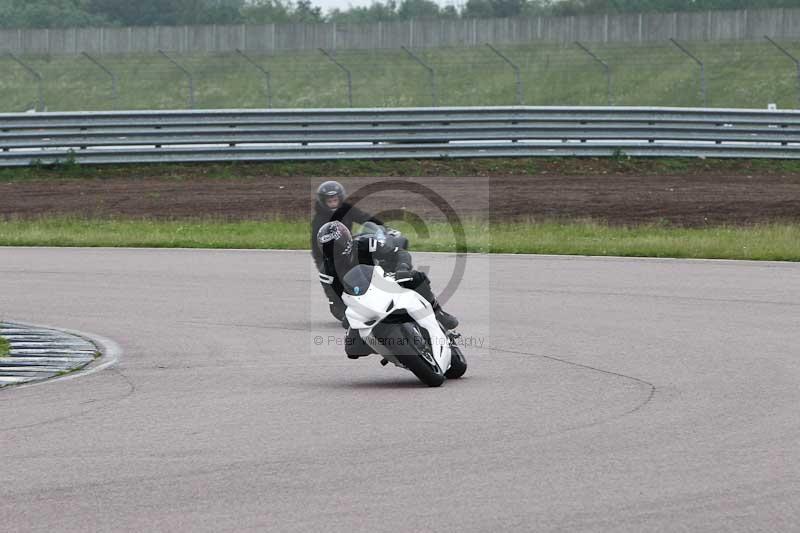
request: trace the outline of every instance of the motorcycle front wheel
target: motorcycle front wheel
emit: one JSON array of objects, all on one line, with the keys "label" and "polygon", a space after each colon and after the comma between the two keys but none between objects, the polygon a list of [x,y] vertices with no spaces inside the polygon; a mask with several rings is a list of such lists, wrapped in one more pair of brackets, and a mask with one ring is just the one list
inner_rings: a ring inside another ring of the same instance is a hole
[{"label": "motorcycle front wheel", "polygon": [[405,323],[397,324],[379,324],[373,332],[373,335],[387,339],[400,340],[394,343],[393,355],[422,382],[430,387],[437,387],[442,385],[446,379],[443,371],[439,366],[434,358],[429,344],[414,323]]}]

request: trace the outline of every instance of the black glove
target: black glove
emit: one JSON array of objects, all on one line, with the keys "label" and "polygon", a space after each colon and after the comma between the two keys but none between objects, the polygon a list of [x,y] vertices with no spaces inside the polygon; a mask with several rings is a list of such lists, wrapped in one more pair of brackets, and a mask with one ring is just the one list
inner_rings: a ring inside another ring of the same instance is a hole
[{"label": "black glove", "polygon": [[395,281],[399,283],[405,281],[409,281],[413,279],[413,271],[410,266],[403,263],[399,263],[395,271]]}]

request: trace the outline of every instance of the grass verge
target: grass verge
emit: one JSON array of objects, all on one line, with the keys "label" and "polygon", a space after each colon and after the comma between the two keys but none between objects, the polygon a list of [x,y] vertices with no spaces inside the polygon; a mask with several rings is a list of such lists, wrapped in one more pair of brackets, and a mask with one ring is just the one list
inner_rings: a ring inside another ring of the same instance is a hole
[{"label": "grass verge", "polygon": [[10,345],[8,341],[4,337],[0,336],[0,357],[5,357],[9,355],[10,351]]},{"label": "grass verge", "polygon": [[[453,229],[443,223],[427,224],[427,235],[419,235],[409,227],[398,226],[411,240],[413,251],[455,251],[460,248],[470,252],[493,253],[699,258],[800,261],[800,224],[772,224],[738,227],[681,228],[661,225],[645,225],[633,227],[616,227],[593,221],[569,222],[491,223],[474,219],[464,224],[464,239],[459,247]],[[65,246],[112,247],[279,249],[308,249],[310,243],[308,221],[272,220],[233,222],[214,220],[187,220],[165,221],[139,220],[101,220],[58,218],[0,221],[0,246]]]}]

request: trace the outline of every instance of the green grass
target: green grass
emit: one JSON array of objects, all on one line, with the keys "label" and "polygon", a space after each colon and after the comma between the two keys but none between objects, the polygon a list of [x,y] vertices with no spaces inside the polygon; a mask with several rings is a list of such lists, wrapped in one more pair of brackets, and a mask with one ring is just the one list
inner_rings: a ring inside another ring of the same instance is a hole
[{"label": "green grass", "polygon": [[[163,58],[156,55],[104,56],[100,60],[118,76],[119,98],[113,101],[110,78],[84,57],[32,56],[24,58],[44,79],[44,97],[48,110],[133,109],[182,108],[188,106],[188,82],[185,76]],[[766,107],[767,103],[777,103],[780,108],[794,108],[797,104],[796,65],[767,42],[684,42],[705,64],[709,107]],[[618,44],[590,44],[590,48],[612,67],[613,104],[618,105],[702,106],[698,66],[669,42],[644,45]],[[606,82],[602,68],[574,45],[562,46],[537,42],[521,46],[505,46],[499,48],[520,67],[525,105],[607,105]],[[512,69],[486,47],[417,50],[417,54],[435,69],[439,105],[516,105],[515,79]],[[352,51],[337,51],[337,59],[352,71],[354,107],[425,106],[432,104],[428,73],[399,50]],[[347,103],[346,81],[342,71],[317,51],[300,51],[254,56],[256,61],[271,72],[273,107],[345,107]],[[250,108],[267,106],[264,76],[235,54],[175,55],[194,74],[197,108]],[[21,111],[32,107],[36,99],[36,86],[30,74],[8,58],[1,58],[0,111]],[[800,44],[784,43],[795,54],[800,56]]]},{"label": "green grass", "polygon": [[[475,220],[465,223],[463,247],[457,245],[452,229],[444,223],[432,223],[427,226],[429,236],[416,235],[410,227],[398,226],[410,237],[413,250],[453,252],[458,249],[483,253],[518,253],[735,259],[800,261],[800,224],[774,224],[745,227],[715,227],[695,229],[653,225],[630,227],[615,227],[592,221],[566,223],[546,222],[496,224]],[[63,218],[46,218],[37,220],[14,220],[0,221],[0,246],[19,246],[162,247],[268,249],[307,249],[309,245],[308,221],[271,220],[240,222],[230,222],[211,220],[150,221],[134,220],[87,220]]]},{"label": "green grass", "polygon": [[602,224],[588,222],[571,224],[546,223],[530,225],[520,224],[502,224],[493,226],[490,238],[490,248],[492,252],[645,257],[700,258],[795,261],[800,261],[800,224],[773,224],[744,227],[678,228],[649,225],[637,227],[612,227]]},{"label": "green grass", "polygon": [[0,246],[63,246],[118,247],[191,248],[241,248],[300,249],[309,247],[308,221],[299,222],[276,220],[229,222],[214,220],[188,220],[166,221],[140,220],[98,220],[54,217],[30,220],[14,220],[0,221]]},{"label": "green grass", "polygon": [[10,351],[10,345],[8,341],[8,340],[1,336],[0,337],[0,357],[5,357],[9,355]]}]

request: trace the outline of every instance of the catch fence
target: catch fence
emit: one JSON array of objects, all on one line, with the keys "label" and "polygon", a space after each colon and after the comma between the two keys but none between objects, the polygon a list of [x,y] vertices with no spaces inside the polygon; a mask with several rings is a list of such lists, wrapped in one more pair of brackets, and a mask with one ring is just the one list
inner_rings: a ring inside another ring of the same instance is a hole
[{"label": "catch fence", "polygon": [[435,49],[404,48],[366,51],[321,50],[261,55],[242,50],[227,54],[180,54],[163,50],[155,55],[103,56],[86,53],[76,56],[0,56],[0,112],[165,109],[395,107],[525,105],[592,105],[766,108],[770,103],[782,108],[800,108],[800,44],[764,37],[758,42],[693,43],[676,40],[634,46],[577,42],[566,45],[485,46]]}]

